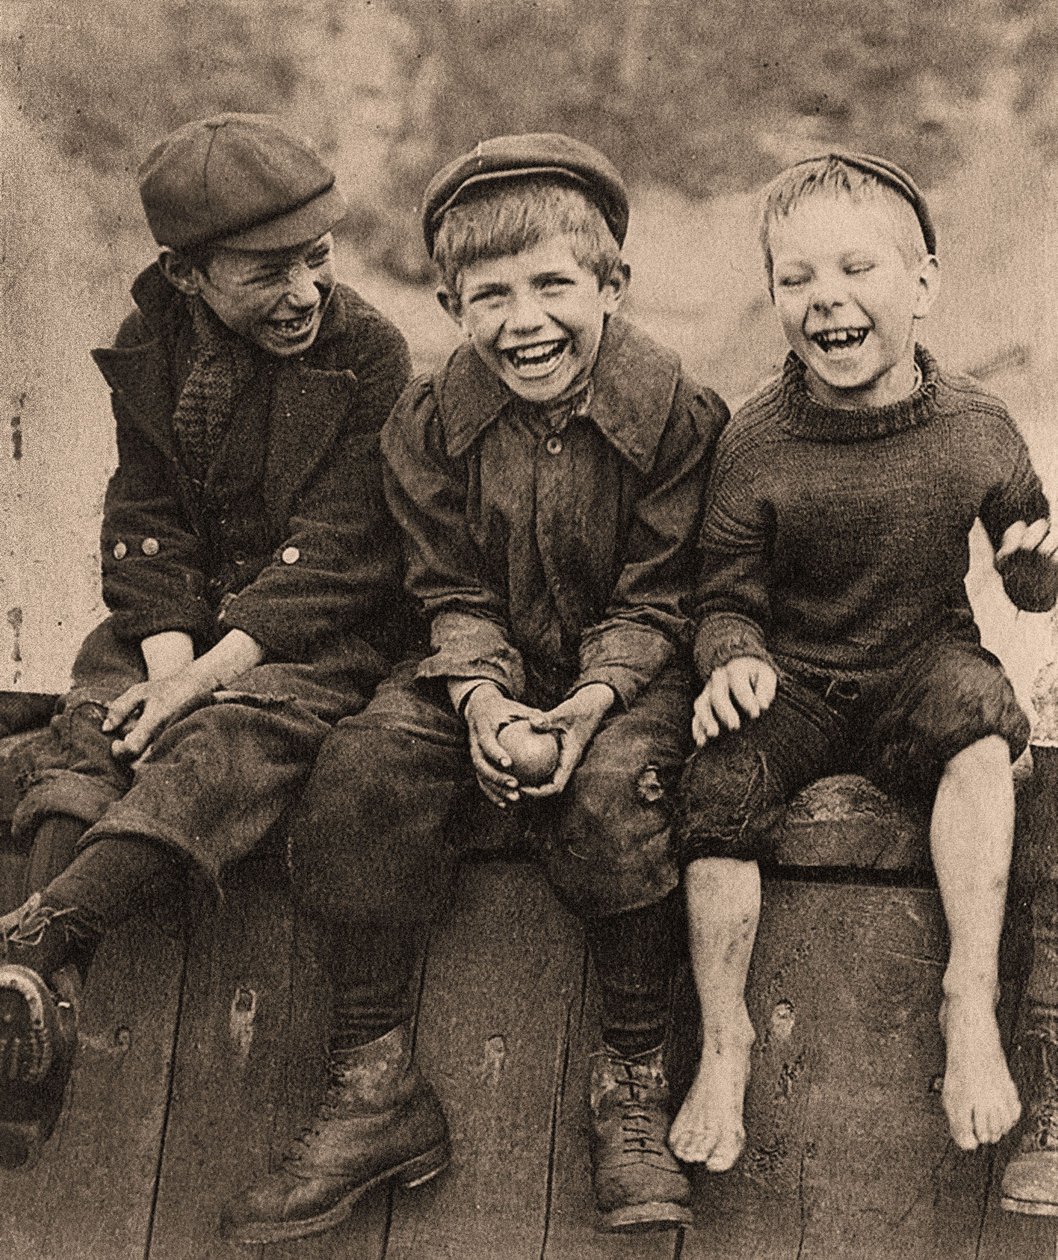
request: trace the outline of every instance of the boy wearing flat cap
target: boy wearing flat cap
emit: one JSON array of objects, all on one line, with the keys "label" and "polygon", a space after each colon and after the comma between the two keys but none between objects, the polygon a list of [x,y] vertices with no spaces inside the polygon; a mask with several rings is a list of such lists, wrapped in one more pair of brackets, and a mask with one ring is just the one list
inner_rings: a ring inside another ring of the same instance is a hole
[{"label": "boy wearing flat cap", "polygon": [[111,614],[86,640],[73,667],[73,685],[51,723],[50,743],[31,766],[12,830],[34,846],[34,867],[63,870],[0,925],[4,965],[0,966],[0,1162],[11,1167],[32,1160],[58,1115],[75,1045],[78,984],[102,934],[146,904],[152,888],[171,877],[215,888],[223,868],[253,848],[296,798],[330,724],[360,708],[386,671],[386,624],[400,598],[400,562],[382,492],[378,431],[410,373],[404,338],[379,313],[334,278],[332,230],[346,211],[333,174],[310,147],[268,116],[225,114],[184,126],[157,145],[140,170],[140,195],[161,255],[132,285],[137,309],[124,320],[113,348],[94,353],[112,392],[119,462],[107,489],[102,530],[103,594]]},{"label": "boy wearing flat cap", "polygon": [[693,733],[698,749],[684,773],[676,834],[686,873],[690,942],[704,1033],[701,1066],[669,1137],[676,1155],[718,1172],[732,1167],[744,1146],[743,1101],[754,1034],[743,993],[759,912],[759,859],[769,854],[785,802],[809,781],[855,769],[931,808],[930,848],[951,938],[939,1021],[947,1045],[942,1102],[954,1142],[965,1151],[1000,1140],[1018,1120],[1019,1104],[997,1027],[998,953],[1015,818],[1011,762],[1024,749],[1030,728],[998,661],[982,648],[965,589],[969,530],[979,518],[988,533],[1007,594],[1019,609],[1045,611],[1058,595],[1057,536],[1025,445],[1002,403],[942,368],[916,340],[916,326],[930,311],[938,286],[935,232],[923,197],[908,175],[886,160],[863,154],[831,154],[789,167],[767,190],[761,232],[768,284],[791,351],[780,376],[741,409],[718,442],[703,530],[695,659],[704,688],[695,703]]},{"label": "boy wearing flat cap", "polygon": [[[450,1156],[447,1130],[438,1100],[411,1062],[411,990],[421,933],[443,912],[465,834],[490,820],[526,831],[556,891],[584,922],[602,992],[603,1040],[592,1071],[593,1167],[602,1225],[611,1231],[672,1227],[690,1221],[688,1182],[665,1144],[671,1115],[662,1049],[667,1029],[676,871],[669,848],[669,794],[689,747],[688,624],[684,609],[710,451],[727,414],[720,399],[686,379],[676,358],[620,318],[629,273],[619,254],[629,216],[625,189],[613,166],[596,150],[562,135],[495,137],[443,169],[426,189],[425,241],[442,274],[441,304],[467,337],[441,371],[408,387],[382,433],[387,499],[404,535],[408,586],[431,622],[432,652],[399,665],[363,713],[339,724],[325,745],[291,830],[293,876],[348,944],[348,970],[335,993],[331,1090],[316,1126],[288,1160],[229,1208],[228,1231],[247,1242],[294,1237],[340,1221],[367,1187],[386,1180],[412,1185],[440,1171]],[[514,752],[536,740],[554,753],[531,773]]]}]

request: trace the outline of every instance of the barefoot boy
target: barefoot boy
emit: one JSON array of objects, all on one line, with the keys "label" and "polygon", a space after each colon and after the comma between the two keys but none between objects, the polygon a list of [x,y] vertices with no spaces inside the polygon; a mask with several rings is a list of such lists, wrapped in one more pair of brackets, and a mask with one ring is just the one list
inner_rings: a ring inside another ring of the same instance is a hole
[{"label": "barefoot boy", "polygon": [[[618,316],[630,275],[620,256],[629,209],[621,179],[601,153],[563,135],[495,137],[443,169],[427,189],[423,230],[442,275],[441,303],[467,339],[438,374],[412,383],[386,425],[383,440],[388,499],[404,533],[409,587],[431,619],[433,653],[400,665],[363,714],[340,723],[325,746],[291,831],[293,867],[307,904],[331,920],[335,947],[331,1090],[314,1127],[277,1170],[229,1206],[228,1231],[247,1242],[294,1237],[334,1225],[368,1187],[387,1180],[415,1184],[448,1162],[448,1132],[437,1099],[411,1062],[411,991],[420,931],[442,914],[470,816],[530,806],[541,861],[558,894],[582,917],[600,980],[604,1038],[592,1068],[594,1183],[605,1229],[669,1228],[689,1221],[689,1184],[665,1144],[669,1097],[661,1050],[667,1024],[676,869],[669,848],[669,792],[689,748],[690,693],[680,654],[690,628],[683,610],[710,452],[727,409],[684,377],[677,361]],[[547,784],[530,788],[516,778],[500,732],[520,718],[559,735],[561,759]]]},{"label": "barefoot boy", "polygon": [[408,349],[397,330],[353,291],[335,282],[331,230],[346,213],[333,173],[310,147],[265,115],[224,114],[181,127],[154,150],[140,170],[141,201],[162,253],[132,286],[137,309],[123,322],[114,347],[94,355],[113,392],[119,463],[107,489],[102,530],[103,594],[111,614],[85,641],[74,665],[73,686],[52,723],[50,744],[32,769],[12,830],[34,845],[35,868],[72,864],[0,925],[0,1165],[16,1166],[33,1158],[57,1117],[76,1042],[73,991],[102,933],[137,911],[160,878],[214,885],[224,867],[253,848],[295,798],[331,723],[361,707],[388,667],[380,652],[387,620],[400,596],[398,555],[382,492],[377,433],[409,374]]},{"label": "barefoot boy", "polygon": [[765,199],[762,239],[770,290],[791,351],[781,375],[741,409],[718,444],[705,523],[696,663],[705,685],[695,704],[693,735],[699,747],[684,775],[677,833],[685,865],[692,961],[703,1015],[702,1065],[669,1135],[674,1153],[716,1171],[731,1168],[744,1146],[742,1110],[753,1034],[743,995],[761,901],[757,860],[766,855],[784,805],[796,791],[820,776],[854,768],[932,803],[931,850],[951,937],[940,1020],[947,1048],[943,1101],[953,1138],[963,1150],[998,1141],[1018,1119],[1019,1105],[995,1021],[999,945],[1015,812],[1010,761],[1025,747],[1029,727],[997,660],[982,649],[965,592],[969,529],[979,517],[989,534],[1007,594],[1023,610],[1046,610],[1058,592],[1048,505],[1021,438],[1000,402],[940,368],[914,335],[937,295],[934,230],[923,197],[907,175],[889,162],[867,155],[831,155],[796,164],[776,178]]}]

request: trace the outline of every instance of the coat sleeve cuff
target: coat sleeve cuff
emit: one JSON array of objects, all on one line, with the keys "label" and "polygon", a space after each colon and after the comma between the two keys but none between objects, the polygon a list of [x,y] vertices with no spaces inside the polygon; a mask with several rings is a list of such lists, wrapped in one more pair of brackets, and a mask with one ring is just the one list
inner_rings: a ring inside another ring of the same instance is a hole
[{"label": "coat sleeve cuff", "polygon": [[456,611],[446,611],[435,615],[431,627],[431,641],[434,651],[420,663],[416,676],[421,678],[470,679],[493,682],[512,698],[521,697],[525,687],[524,669],[520,653],[510,644],[502,627],[491,619]]},{"label": "coat sleeve cuff", "polygon": [[621,706],[627,710],[645,688],[673,657],[676,649],[672,640],[652,629],[630,623],[614,623],[600,633],[588,632],[582,644],[580,658],[580,671],[570,693],[592,683],[604,683],[614,691]]},{"label": "coat sleeve cuff", "polygon": [[750,657],[762,660],[775,668],[775,664],[765,645],[763,633],[756,622],[736,614],[721,613],[707,616],[700,625],[696,635],[694,650],[695,665],[702,680],[706,681],[716,669],[739,657]]}]

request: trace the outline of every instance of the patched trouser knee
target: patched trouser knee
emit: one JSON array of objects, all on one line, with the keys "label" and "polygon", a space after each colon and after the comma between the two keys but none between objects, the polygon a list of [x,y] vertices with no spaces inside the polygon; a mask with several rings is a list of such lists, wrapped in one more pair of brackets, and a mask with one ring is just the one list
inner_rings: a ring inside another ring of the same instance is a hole
[{"label": "patched trouser knee", "polygon": [[575,774],[566,789],[564,807],[553,829],[542,840],[541,857],[557,895],[580,915],[611,915],[661,901],[678,883],[678,871],[670,844],[670,802],[676,779],[675,769],[668,773],[664,784],[657,764],[647,762],[635,767],[587,765]]},{"label": "patched trouser knee", "polygon": [[689,747],[691,686],[685,672],[672,666],[656,678],[627,711],[615,711],[601,727],[556,805],[553,825],[541,827],[541,857],[557,894],[579,914],[592,916],[617,914],[659,902],[677,886],[679,874],[671,843],[671,821],[676,785]]}]

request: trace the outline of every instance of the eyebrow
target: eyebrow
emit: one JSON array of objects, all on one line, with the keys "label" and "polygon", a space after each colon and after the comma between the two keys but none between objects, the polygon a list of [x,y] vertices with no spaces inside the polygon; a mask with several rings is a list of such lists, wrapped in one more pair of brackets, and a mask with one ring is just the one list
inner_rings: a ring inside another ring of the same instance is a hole
[{"label": "eyebrow", "polygon": [[331,244],[322,236],[308,247],[296,246],[287,251],[277,252],[274,256],[251,265],[248,274],[252,277],[270,273],[289,266],[300,257],[308,259],[322,252],[330,252]]}]

